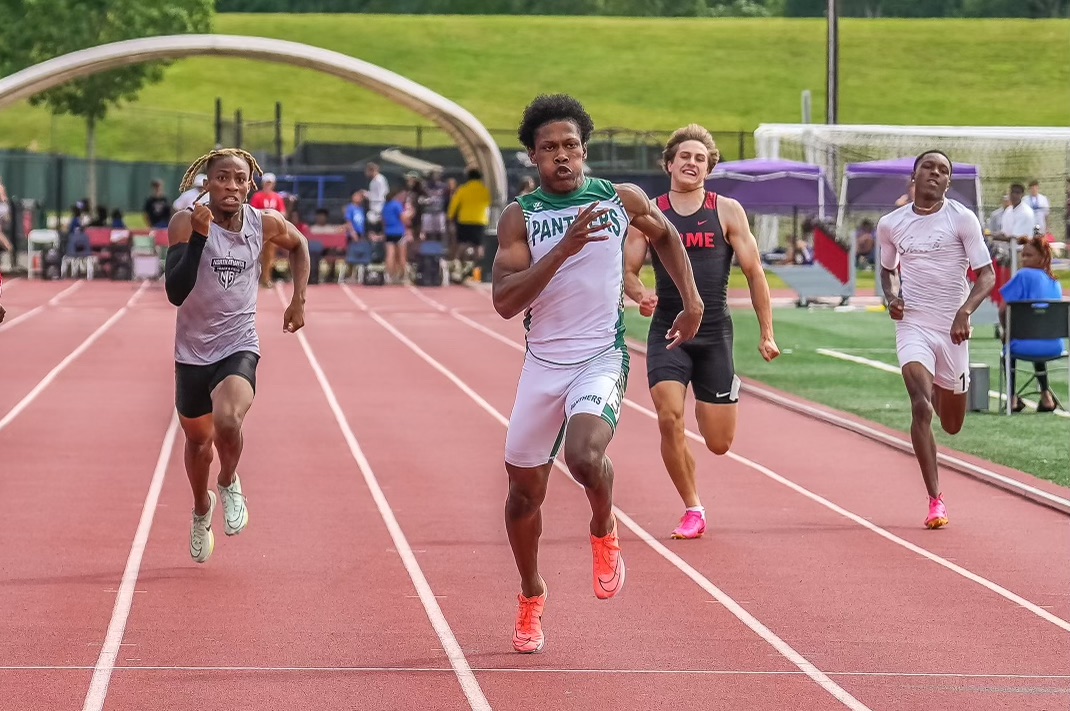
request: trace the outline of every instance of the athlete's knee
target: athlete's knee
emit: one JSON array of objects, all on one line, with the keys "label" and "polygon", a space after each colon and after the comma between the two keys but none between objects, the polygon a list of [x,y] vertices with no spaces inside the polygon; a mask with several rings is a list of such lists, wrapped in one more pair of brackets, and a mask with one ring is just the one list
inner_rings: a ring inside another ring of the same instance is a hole
[{"label": "athlete's knee", "polygon": [[213,421],[215,430],[219,439],[226,441],[233,441],[240,438],[243,421],[243,417],[236,409],[230,408],[224,408],[220,411],[213,414]]},{"label": "athlete's knee", "polygon": [[675,410],[674,408],[667,408],[658,412],[658,422],[661,435],[663,440],[678,440],[682,441],[685,435],[685,422],[683,412]]},{"label": "athlete's knee", "polygon": [[511,519],[523,519],[531,516],[538,512],[545,498],[546,492],[546,483],[532,480],[523,481],[511,480],[509,486],[506,504],[506,518]]},{"label": "athlete's knee", "polygon": [[963,424],[963,418],[951,418],[948,420],[941,419],[941,427],[948,435],[956,435],[961,431]]},{"label": "athlete's knee", "polygon": [[715,433],[705,437],[705,443],[709,451],[717,455],[725,455],[730,449],[734,439],[734,433]]},{"label": "athlete's knee", "polygon": [[598,488],[608,476],[608,471],[605,465],[605,451],[593,441],[580,441],[571,445],[566,438],[565,453],[565,462],[571,474],[579,483],[588,488]]},{"label": "athlete's knee", "polygon": [[927,426],[931,424],[933,412],[932,404],[929,398],[924,395],[916,395],[911,398],[911,405],[912,419],[915,423]]}]

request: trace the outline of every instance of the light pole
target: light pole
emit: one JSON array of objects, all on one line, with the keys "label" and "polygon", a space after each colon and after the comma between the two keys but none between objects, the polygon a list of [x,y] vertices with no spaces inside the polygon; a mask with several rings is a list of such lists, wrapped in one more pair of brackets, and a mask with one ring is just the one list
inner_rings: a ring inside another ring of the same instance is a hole
[{"label": "light pole", "polygon": [[827,77],[826,100],[826,121],[829,125],[838,123],[838,69],[839,63],[838,48],[838,25],[837,0],[828,0],[827,7]]}]

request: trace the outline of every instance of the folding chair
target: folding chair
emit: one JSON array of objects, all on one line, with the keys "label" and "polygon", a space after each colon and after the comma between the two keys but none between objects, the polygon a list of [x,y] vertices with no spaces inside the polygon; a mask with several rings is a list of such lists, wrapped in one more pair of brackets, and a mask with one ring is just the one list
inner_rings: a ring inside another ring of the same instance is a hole
[{"label": "folding chair", "polygon": [[[1003,350],[999,392],[1005,397],[1005,414],[1011,415],[1014,396],[1021,397],[1036,378],[1035,373],[1029,372],[1029,379],[1019,386],[1016,392],[1011,392],[1011,359],[1031,364],[1052,362],[1066,359],[1070,376],[1070,353],[1065,339],[1070,339],[1070,300],[1036,300],[1007,303],[1005,346]],[[1016,340],[1057,340],[1063,340],[1061,354],[1045,357],[1040,357],[1018,354],[1011,349],[1010,344]],[[1014,367],[1015,375],[1022,369]]]},{"label": "folding chair", "polygon": [[[27,236],[27,279],[33,279],[36,273],[44,277],[45,266],[44,262],[46,253],[50,249],[58,249],[60,240],[59,231],[52,229],[32,229]],[[38,255],[36,265],[34,255]]]},{"label": "folding chair", "polygon": [[155,237],[152,233],[148,235],[135,235],[132,240],[131,254],[133,265],[133,278],[138,281],[145,280],[157,280],[163,275],[156,243]]}]

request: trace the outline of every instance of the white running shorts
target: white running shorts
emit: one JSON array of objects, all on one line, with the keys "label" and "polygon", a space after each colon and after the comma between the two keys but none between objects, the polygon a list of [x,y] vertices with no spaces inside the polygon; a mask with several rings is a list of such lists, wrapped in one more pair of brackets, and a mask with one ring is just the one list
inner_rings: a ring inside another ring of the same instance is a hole
[{"label": "white running shorts", "polygon": [[956,346],[952,341],[949,330],[943,331],[900,321],[896,325],[896,344],[900,368],[910,362],[919,362],[933,375],[935,384],[939,387],[957,394],[967,393],[970,385],[968,340]]},{"label": "white running shorts", "polygon": [[573,415],[584,413],[602,417],[615,431],[627,385],[629,366],[629,355],[626,349],[612,348],[586,362],[575,365],[554,365],[526,355],[509,424],[505,448],[505,459],[508,464],[523,468],[536,468],[553,462],[563,442],[567,422]]}]

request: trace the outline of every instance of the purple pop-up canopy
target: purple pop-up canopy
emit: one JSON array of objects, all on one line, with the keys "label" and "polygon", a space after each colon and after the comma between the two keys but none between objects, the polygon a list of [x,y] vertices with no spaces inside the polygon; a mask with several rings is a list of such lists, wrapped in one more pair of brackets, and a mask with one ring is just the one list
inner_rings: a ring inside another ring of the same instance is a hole
[{"label": "purple pop-up canopy", "polygon": [[[896,159],[847,164],[844,176],[844,183],[840,198],[844,206],[856,210],[884,211],[894,206],[897,199],[906,193],[916,157],[905,157]],[[976,213],[979,209],[981,193],[979,169],[974,165],[964,164],[953,164],[953,172],[948,197],[962,203]]]},{"label": "purple pop-up canopy", "polygon": [[747,159],[722,163],[716,166],[706,183],[709,190],[738,200],[748,212],[769,215],[817,214],[823,219],[826,213],[835,213],[837,205],[836,195],[821,167],[813,164],[779,159]]}]

